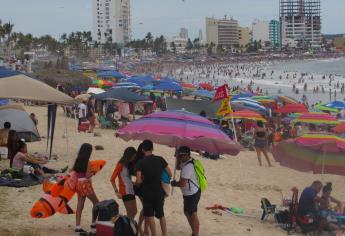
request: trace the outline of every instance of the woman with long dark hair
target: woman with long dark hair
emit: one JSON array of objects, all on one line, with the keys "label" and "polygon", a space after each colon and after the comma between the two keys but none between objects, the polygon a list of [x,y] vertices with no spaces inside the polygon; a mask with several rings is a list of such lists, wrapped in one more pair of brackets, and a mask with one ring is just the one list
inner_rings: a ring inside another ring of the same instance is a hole
[{"label": "woman with long dark hair", "polygon": [[264,126],[263,122],[262,121],[258,121],[257,124],[258,127],[255,129],[253,138],[255,141],[254,145],[256,150],[257,154],[258,161],[260,166],[262,166],[261,153],[264,155],[269,166],[270,167],[272,167],[272,165],[268,156],[268,134],[267,130]]},{"label": "woman with long dark hair", "polygon": [[[133,147],[128,147],[119,161],[116,166],[110,180],[116,194],[118,198],[123,200],[126,210],[128,218],[134,219],[137,213],[137,209],[135,197],[133,184],[130,173],[128,168],[129,164],[133,161],[136,155],[136,149]],[[118,178],[119,187],[118,189],[117,185],[115,181]]]},{"label": "woman with long dark hair", "polygon": [[[92,145],[87,143],[83,143],[81,147],[74,165],[72,169],[75,173],[77,177],[76,191],[78,195],[77,209],[76,214],[76,225],[75,232],[83,234],[86,234],[86,231],[82,229],[80,225],[81,221],[81,217],[85,202],[87,197],[92,203],[94,205],[99,202],[97,197],[93,189],[91,179],[93,175],[89,170],[89,160],[91,156],[92,152]],[[92,215],[92,221],[91,228],[95,228],[96,215]]]}]

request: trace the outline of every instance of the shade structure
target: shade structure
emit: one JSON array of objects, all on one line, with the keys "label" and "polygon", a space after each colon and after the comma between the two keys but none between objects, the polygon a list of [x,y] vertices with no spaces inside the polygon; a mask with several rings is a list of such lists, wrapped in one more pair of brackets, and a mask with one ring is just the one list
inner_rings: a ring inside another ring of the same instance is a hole
[{"label": "shade structure", "polygon": [[295,123],[298,122],[302,123],[317,124],[323,124],[336,125],[340,123],[334,116],[324,113],[305,113],[301,115],[292,121]]},{"label": "shade structure", "polygon": [[311,172],[315,174],[328,174],[345,175],[345,152],[339,152],[335,153],[329,152],[322,152],[324,151],[310,149],[299,145],[293,140],[287,140],[281,142],[273,148],[272,154],[276,161],[280,163],[280,165],[300,171],[305,172]]},{"label": "shade structure", "polygon": [[273,103],[277,102],[271,97],[269,96],[253,96],[249,98],[251,99],[258,102],[263,103]]},{"label": "shade structure", "polygon": [[345,133],[345,123],[342,123],[338,125],[332,129],[334,132],[339,133]]},{"label": "shade structure", "polygon": [[333,134],[325,133],[307,133],[309,134],[305,134],[302,136],[295,139],[296,144],[300,146],[309,148],[315,150],[320,150],[322,151],[335,153],[340,152],[345,152],[345,139],[337,136]]},{"label": "shade structure", "polygon": [[148,115],[130,123],[129,125],[117,131],[117,135],[121,138],[127,141],[132,140],[142,140],[149,139],[156,143],[173,147],[188,146],[194,150],[206,151],[211,153],[237,155],[240,152],[241,146],[232,140],[221,130],[214,124],[207,119],[189,112],[177,111],[168,111],[164,112],[159,112]]},{"label": "shade structure", "polygon": [[202,98],[214,99],[213,98],[215,93],[213,92],[215,91],[209,91],[205,89],[199,89],[195,91],[192,94],[192,96],[196,96]]},{"label": "shade structure", "polygon": [[199,86],[200,88],[210,91],[214,90],[214,88],[211,84],[205,83],[200,83]]},{"label": "shade structure", "polygon": [[22,99],[35,101],[48,102],[60,104],[66,104],[73,103],[73,99],[67,95],[57,90],[42,82],[16,71],[0,70],[0,98],[15,99]]},{"label": "shade structure", "polygon": [[3,127],[3,124],[7,121],[11,123],[11,129],[15,130],[17,132],[20,139],[24,139],[27,142],[41,141],[40,136],[36,127],[32,120],[29,116],[28,114],[23,107],[23,106],[16,104],[11,104],[9,105],[5,105],[0,107],[0,127]]},{"label": "shade structure", "polygon": [[345,109],[345,102],[341,101],[334,101],[334,102],[326,104],[325,106],[329,108],[338,109],[343,110],[341,109]]},{"label": "shade structure", "polygon": [[115,100],[129,102],[152,102],[148,97],[139,95],[140,94],[131,91],[126,88],[116,88],[109,91],[99,94],[93,96],[95,99],[100,100]]},{"label": "shade structure", "polygon": [[99,94],[104,92],[106,91],[100,88],[91,87],[89,88],[88,89],[86,93],[89,94]]},{"label": "shade structure", "polygon": [[246,119],[251,120],[267,122],[265,121],[267,120],[258,113],[253,111],[247,110],[241,110],[243,111],[238,111],[234,112],[231,114],[223,118],[228,119],[232,119],[230,118],[239,119]]},{"label": "shade structure", "polygon": [[253,100],[243,98],[233,101],[231,101],[231,104],[234,110],[251,110],[259,113],[263,115],[267,115],[268,113],[268,109],[259,103]]},{"label": "shade structure", "polygon": [[308,111],[308,109],[304,106],[306,105],[300,104],[288,104],[276,110],[277,113],[307,113]]},{"label": "shade structure", "polygon": [[340,111],[336,108],[333,108],[325,106],[328,104],[321,103],[316,105],[315,104],[314,109],[318,111],[322,111],[329,112],[337,113]]},{"label": "shade structure", "polygon": [[117,71],[111,70],[107,70],[105,71],[99,71],[97,74],[98,77],[105,78],[114,78],[121,79],[126,77],[125,75]]}]

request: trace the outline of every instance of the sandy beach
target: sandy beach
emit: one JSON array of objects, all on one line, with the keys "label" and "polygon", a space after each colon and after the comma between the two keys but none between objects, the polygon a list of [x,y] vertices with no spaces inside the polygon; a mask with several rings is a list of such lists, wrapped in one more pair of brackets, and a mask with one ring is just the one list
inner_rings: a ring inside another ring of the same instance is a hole
[{"label": "sandy beach", "polygon": [[[199,210],[201,221],[201,235],[287,235],[284,231],[277,227],[272,218],[264,222],[260,222],[260,199],[265,196],[273,203],[281,204],[282,195],[290,198],[291,194],[290,189],[295,186],[301,190],[315,179],[319,179],[324,182],[331,181],[334,186],[334,197],[341,199],[345,194],[344,184],[345,180],[342,176],[328,175],[323,176],[299,172],[280,166],[274,161],[274,168],[259,167],[255,152],[243,151],[236,157],[226,156],[222,159],[216,161],[202,158],[209,184],[209,188],[202,196]],[[72,166],[78,150],[81,143],[88,142],[94,145],[103,145],[104,151],[93,151],[92,159],[103,159],[107,161],[105,168],[93,178],[95,190],[100,200],[115,198],[109,179],[116,163],[125,148],[132,145],[136,148],[140,142],[131,142],[127,143],[120,139],[114,137],[114,130],[96,129],[102,137],[95,137],[91,134],[75,132],[75,122],[71,118],[67,120],[69,154],[67,155],[67,144],[64,135],[65,120],[61,107],[58,112],[53,152],[59,156],[59,160],[50,162],[48,167],[60,168],[66,165]],[[42,194],[41,186],[36,186],[21,189],[0,187],[0,235],[39,235],[46,236],[75,235],[74,231],[75,215],[63,215],[57,214],[47,219],[32,219],[29,214],[32,205]],[[168,235],[174,236],[191,235],[190,230],[182,211],[182,195],[178,189],[166,200],[165,209],[168,226]],[[221,216],[213,214],[204,208],[215,204],[219,204],[229,207],[239,207],[244,208],[246,217],[239,217],[225,214]],[[36,107],[26,106],[27,112],[35,112],[39,121],[38,128],[42,136],[46,136],[47,116],[46,107]],[[155,145],[155,154],[163,156],[172,167],[174,163],[173,149],[165,146]],[[91,217],[91,204],[87,201],[83,214],[82,225],[85,229],[89,228]],[[28,147],[30,152],[38,151],[45,152],[46,138],[40,142],[29,143]],[[8,165],[8,160],[1,160],[0,164],[2,168]],[[76,207],[76,196],[69,204],[74,208]],[[117,200],[120,205],[120,211],[124,212],[123,201]],[[34,234],[19,234],[30,231]]]}]

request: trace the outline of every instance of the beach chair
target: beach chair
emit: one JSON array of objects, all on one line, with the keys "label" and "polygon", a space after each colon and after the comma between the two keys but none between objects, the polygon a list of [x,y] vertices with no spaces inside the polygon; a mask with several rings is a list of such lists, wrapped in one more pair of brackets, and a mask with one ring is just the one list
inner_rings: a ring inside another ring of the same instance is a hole
[{"label": "beach chair", "polygon": [[99,116],[98,120],[99,119],[100,126],[102,129],[111,128],[112,126],[111,122],[107,120],[104,116]]},{"label": "beach chair", "polygon": [[270,215],[274,216],[275,215],[277,206],[270,203],[270,201],[266,198],[262,198],[261,201],[261,207],[263,211],[261,218],[262,221],[267,220]]}]

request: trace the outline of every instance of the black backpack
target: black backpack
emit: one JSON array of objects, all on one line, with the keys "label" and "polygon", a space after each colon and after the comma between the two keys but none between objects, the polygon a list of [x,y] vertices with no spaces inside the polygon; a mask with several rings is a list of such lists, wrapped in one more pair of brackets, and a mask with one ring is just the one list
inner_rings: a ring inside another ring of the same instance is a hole
[{"label": "black backpack", "polygon": [[93,213],[98,216],[97,217],[98,221],[111,221],[112,217],[117,216],[119,212],[119,206],[115,200],[106,200],[98,203],[93,207]]},{"label": "black backpack", "polygon": [[136,222],[136,221],[130,219],[126,216],[119,216],[114,225],[113,231],[114,235],[115,236],[137,236],[138,234],[138,226]]}]

